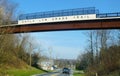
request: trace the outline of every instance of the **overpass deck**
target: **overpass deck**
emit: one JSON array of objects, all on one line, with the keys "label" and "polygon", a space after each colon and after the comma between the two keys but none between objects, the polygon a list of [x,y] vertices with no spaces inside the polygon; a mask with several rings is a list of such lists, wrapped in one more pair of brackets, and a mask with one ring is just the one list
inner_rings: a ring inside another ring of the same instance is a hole
[{"label": "overpass deck", "polygon": [[75,21],[60,22],[50,23],[45,23],[29,24],[15,24],[11,25],[1,26],[0,29],[4,29],[8,27],[11,28],[12,32],[12,33],[16,33],[31,32],[38,32],[49,31],[53,31],[68,30],[86,30],[90,29],[88,30],[93,29],[120,29],[120,17],[115,17],[117,18],[112,17],[110,18],[101,18],[89,20]]}]

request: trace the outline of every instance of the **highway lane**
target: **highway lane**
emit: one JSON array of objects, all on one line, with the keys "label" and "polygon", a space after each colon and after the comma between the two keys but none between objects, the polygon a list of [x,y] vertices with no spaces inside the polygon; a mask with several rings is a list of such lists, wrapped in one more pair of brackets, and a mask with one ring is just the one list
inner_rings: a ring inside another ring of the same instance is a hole
[{"label": "highway lane", "polygon": [[68,74],[56,73],[50,73],[52,74],[46,73],[48,74],[36,75],[33,76],[74,76],[72,74]]},{"label": "highway lane", "polygon": [[73,76],[73,72],[72,70],[70,74],[64,74],[60,71],[62,70],[55,72],[54,72],[43,74],[31,75],[34,76]]},{"label": "highway lane", "polygon": [[71,74],[64,74],[60,73],[62,74],[56,75],[59,76],[74,76]]},{"label": "highway lane", "polygon": [[31,75],[34,76],[56,76],[60,73],[56,72],[52,72],[50,73],[41,74]]}]

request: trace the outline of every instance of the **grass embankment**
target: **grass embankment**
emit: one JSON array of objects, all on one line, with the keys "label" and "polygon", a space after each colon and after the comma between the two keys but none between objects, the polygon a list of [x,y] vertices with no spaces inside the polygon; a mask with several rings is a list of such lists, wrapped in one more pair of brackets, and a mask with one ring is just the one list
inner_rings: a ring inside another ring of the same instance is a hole
[{"label": "grass embankment", "polygon": [[85,76],[84,72],[82,71],[75,71],[74,74],[74,76]]},{"label": "grass embankment", "polygon": [[35,74],[39,74],[46,73],[46,71],[40,70],[35,68],[29,67],[31,68],[19,69],[12,68],[10,69],[1,69],[0,67],[0,76],[30,76]]},{"label": "grass embankment", "polygon": [[7,74],[10,76],[30,76],[36,74],[46,73],[44,71],[36,69],[30,69],[22,70],[18,69],[14,69],[12,70],[7,70]]},{"label": "grass embankment", "polygon": [[0,76],[30,76],[35,74],[39,74],[47,72],[46,71],[38,69],[31,67],[24,62],[18,59],[19,60],[14,60],[13,62],[15,63],[13,64],[14,63],[9,64],[5,63],[7,64],[0,64]]}]

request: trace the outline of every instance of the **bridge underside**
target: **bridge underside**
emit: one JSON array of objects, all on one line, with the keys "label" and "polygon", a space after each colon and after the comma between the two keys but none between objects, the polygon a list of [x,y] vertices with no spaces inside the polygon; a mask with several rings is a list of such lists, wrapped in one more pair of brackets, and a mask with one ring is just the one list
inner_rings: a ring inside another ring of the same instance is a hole
[{"label": "bridge underside", "polygon": [[[0,28],[2,30],[7,28],[12,29],[12,33],[16,33],[31,32],[38,32],[49,31],[53,31],[68,30],[84,30],[99,29],[120,29],[120,19],[108,19],[104,20],[91,20],[87,21],[89,20],[83,21],[77,21],[63,22],[49,23],[36,24],[32,24],[18,25],[13,26],[1,27]],[[6,31],[9,33],[11,30]]]}]

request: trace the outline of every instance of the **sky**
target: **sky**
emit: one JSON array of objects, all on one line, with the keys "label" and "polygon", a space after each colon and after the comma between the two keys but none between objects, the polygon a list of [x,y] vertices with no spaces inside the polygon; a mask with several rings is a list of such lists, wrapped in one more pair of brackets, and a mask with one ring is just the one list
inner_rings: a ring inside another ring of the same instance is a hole
[{"label": "sky", "polygon": [[[85,52],[84,50],[87,45],[87,38],[88,38],[85,34],[86,30],[73,30],[71,31],[63,31],[45,32],[41,32],[29,33],[33,38],[33,39],[36,43],[39,48],[40,45],[44,49],[43,54],[48,55],[46,56],[51,56],[51,54],[53,58],[57,58],[72,59],[76,59],[78,55],[83,53]],[[47,11],[59,10],[68,9],[79,8],[92,7],[96,7],[97,10],[98,8],[101,13],[105,13],[120,12],[120,0],[23,0],[13,0],[14,2],[18,4],[18,14],[25,13],[31,13]]]}]

